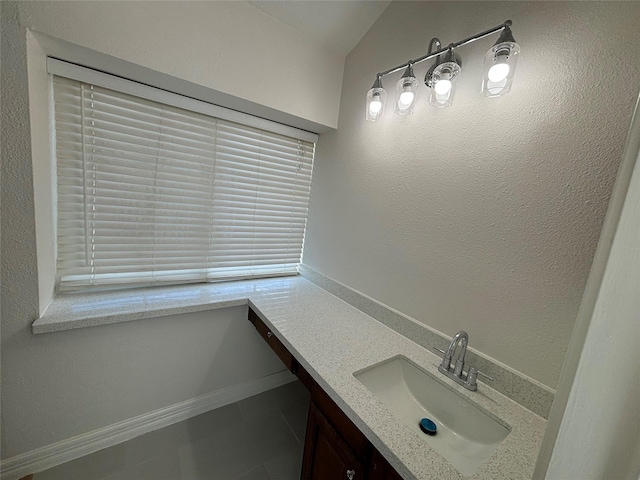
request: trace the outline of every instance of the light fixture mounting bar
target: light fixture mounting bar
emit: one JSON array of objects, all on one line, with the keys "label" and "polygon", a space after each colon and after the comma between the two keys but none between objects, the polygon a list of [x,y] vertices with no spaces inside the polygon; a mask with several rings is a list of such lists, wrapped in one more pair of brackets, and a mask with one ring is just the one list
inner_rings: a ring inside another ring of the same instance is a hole
[{"label": "light fixture mounting bar", "polygon": [[458,42],[450,44],[434,52],[415,59],[393,68],[377,74],[378,78],[406,69],[409,65],[413,65],[436,57],[444,53],[450,49],[454,49],[473,42],[480,39],[503,30],[506,28],[511,27],[513,21],[507,20],[503,23],[493,28],[484,31],[467,38]]}]

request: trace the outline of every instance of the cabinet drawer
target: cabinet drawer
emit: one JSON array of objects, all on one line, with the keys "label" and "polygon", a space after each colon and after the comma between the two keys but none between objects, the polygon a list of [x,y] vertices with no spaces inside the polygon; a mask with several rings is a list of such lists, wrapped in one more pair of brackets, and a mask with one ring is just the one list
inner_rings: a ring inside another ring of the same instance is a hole
[{"label": "cabinet drawer", "polygon": [[267,326],[252,309],[249,309],[249,314],[248,316],[249,320],[255,327],[258,332],[291,372],[294,373],[296,372],[297,363],[286,348],[276,337]]}]

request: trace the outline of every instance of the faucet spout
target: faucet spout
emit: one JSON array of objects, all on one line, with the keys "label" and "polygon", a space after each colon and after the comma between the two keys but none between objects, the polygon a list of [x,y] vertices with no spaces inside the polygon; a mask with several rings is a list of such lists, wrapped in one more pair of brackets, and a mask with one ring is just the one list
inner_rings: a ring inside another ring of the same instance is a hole
[{"label": "faucet spout", "polygon": [[462,330],[459,334],[461,334],[459,340],[459,351],[458,356],[455,363],[454,375],[461,377],[466,359],[466,355],[468,343],[468,334]]},{"label": "faucet spout", "polygon": [[452,339],[447,351],[443,358],[441,368],[450,371],[451,367],[451,361],[455,354],[458,345],[460,345],[458,355],[455,361],[454,370],[454,375],[460,377],[464,366],[468,342],[468,334],[464,331],[458,331]]}]

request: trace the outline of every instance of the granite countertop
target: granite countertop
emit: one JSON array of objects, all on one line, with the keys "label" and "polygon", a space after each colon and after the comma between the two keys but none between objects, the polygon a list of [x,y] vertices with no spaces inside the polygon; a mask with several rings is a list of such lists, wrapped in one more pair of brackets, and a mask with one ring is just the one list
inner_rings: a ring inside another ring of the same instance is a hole
[{"label": "granite countertop", "polygon": [[[547,421],[481,382],[476,392],[470,392],[437,372],[440,358],[302,277],[285,277],[279,279],[255,280],[218,284],[212,284],[58,296],[43,317],[35,321],[32,327],[34,334],[196,311],[249,304],[316,381],[405,479],[531,479]],[[392,412],[353,376],[354,372],[400,355],[406,357],[463,397],[502,420],[511,430],[507,437],[471,477],[465,477],[429,446],[419,434],[394,418]]]}]

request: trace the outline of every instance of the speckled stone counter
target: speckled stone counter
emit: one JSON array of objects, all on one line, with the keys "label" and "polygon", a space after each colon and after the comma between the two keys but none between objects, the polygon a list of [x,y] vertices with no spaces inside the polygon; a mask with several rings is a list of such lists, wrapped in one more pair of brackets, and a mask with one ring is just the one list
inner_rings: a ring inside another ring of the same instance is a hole
[{"label": "speckled stone counter", "polygon": [[[470,392],[441,375],[437,370],[440,358],[314,284],[300,277],[226,283],[59,296],[43,317],[32,324],[34,334],[210,309],[249,304],[318,383],[405,479],[526,479],[531,478],[547,421],[480,382],[477,392]],[[449,388],[499,419],[511,429],[507,437],[472,477],[464,477],[410,428],[396,420],[388,409],[354,377],[352,373],[399,355],[403,355],[437,378]]]}]

